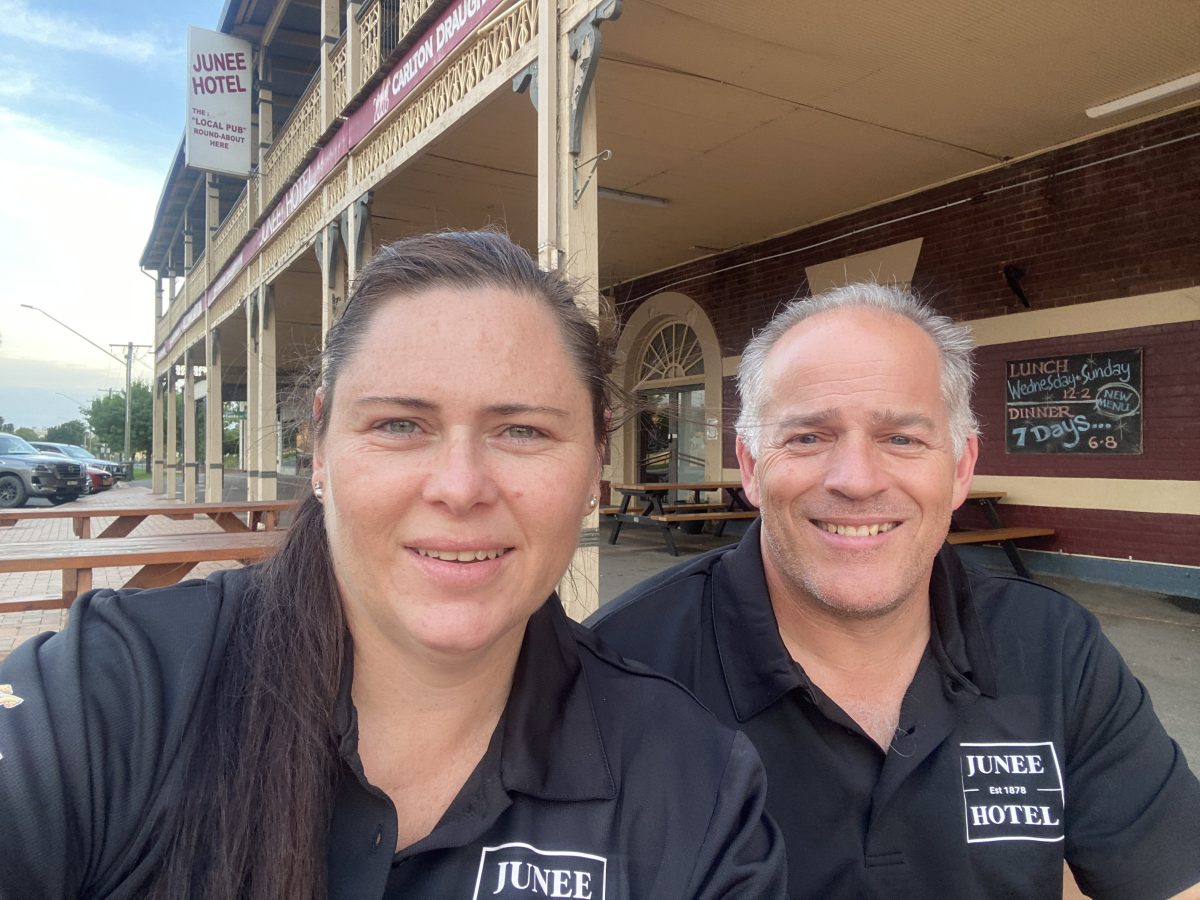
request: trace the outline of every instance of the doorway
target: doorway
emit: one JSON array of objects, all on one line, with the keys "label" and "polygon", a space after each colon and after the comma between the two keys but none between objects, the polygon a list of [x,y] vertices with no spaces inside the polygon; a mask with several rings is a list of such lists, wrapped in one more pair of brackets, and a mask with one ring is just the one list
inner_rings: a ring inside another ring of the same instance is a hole
[{"label": "doorway", "polygon": [[638,392],[638,416],[637,449],[638,481],[645,483],[703,482],[705,475],[705,392],[702,384],[646,390]]}]

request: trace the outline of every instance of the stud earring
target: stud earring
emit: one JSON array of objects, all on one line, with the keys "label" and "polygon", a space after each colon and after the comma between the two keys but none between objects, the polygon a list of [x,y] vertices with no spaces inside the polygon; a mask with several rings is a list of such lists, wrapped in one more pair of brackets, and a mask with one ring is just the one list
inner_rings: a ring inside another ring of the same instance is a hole
[{"label": "stud earring", "polygon": [[323,500],[323,483],[318,481],[313,484],[313,494],[319,501]]},{"label": "stud earring", "polygon": [[594,510],[597,505],[597,497],[594,495],[592,495],[589,500],[588,507],[589,505],[589,510]]}]

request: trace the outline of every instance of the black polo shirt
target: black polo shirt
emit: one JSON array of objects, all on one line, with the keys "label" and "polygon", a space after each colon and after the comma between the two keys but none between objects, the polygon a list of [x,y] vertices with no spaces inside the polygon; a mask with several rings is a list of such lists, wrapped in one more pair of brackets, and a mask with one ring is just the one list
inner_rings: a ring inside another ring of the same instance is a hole
[{"label": "black polo shirt", "polygon": [[789,851],[789,892],[793,898],[1060,898],[1064,857],[1089,897],[1137,900],[1166,897],[1200,881],[1200,785],[1155,715],[1143,686],[1132,676],[1092,615],[1056,591],[1028,581],[965,568],[947,545],[935,560],[931,586],[933,633],[902,705],[897,738],[886,753],[793,662],[779,634],[766,587],[757,522],[738,545],[710,552],[660,574],[601,608],[588,622],[608,644],[682,681],[727,724],[744,730],[761,753],[769,778],[768,810],[782,828]]},{"label": "black polo shirt", "polygon": [[[530,619],[507,706],[482,761],[429,837],[396,854],[397,816],[389,798],[366,780],[357,751],[357,726],[347,673],[337,708],[342,760],[328,845],[330,898],[548,898],[765,898],[785,896],[783,847],[777,829],[763,814],[763,770],[746,736],[723,728],[676,684],[603,650],[590,632],[567,619],[554,596]],[[20,697],[0,712],[0,898],[137,897],[166,850],[157,835],[178,798],[202,709],[248,577],[244,569],[155,591],[96,592],[77,601],[63,633],[31,639],[0,665],[0,699]]]}]

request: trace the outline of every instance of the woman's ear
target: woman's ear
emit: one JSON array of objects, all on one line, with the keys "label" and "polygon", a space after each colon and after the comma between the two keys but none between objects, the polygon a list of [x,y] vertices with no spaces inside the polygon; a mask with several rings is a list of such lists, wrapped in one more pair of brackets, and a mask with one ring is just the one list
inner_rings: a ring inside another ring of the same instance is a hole
[{"label": "woman's ear", "polygon": [[322,484],[327,481],[321,442],[319,438],[325,413],[325,397],[323,388],[319,388],[314,397],[312,415],[312,433],[310,437],[312,444],[312,485]]}]

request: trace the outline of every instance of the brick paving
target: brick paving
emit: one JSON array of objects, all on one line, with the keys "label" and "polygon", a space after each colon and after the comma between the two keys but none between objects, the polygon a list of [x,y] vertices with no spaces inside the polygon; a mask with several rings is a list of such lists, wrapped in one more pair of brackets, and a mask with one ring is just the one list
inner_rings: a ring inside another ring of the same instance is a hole
[{"label": "brick paving", "polygon": [[[44,631],[61,629],[67,621],[67,609],[0,614],[0,659],[25,640]],[[53,596],[61,593],[61,573],[57,571],[0,574],[0,600],[20,597]],[[6,545],[32,541],[75,540],[70,519],[48,519],[39,521],[22,521],[13,526],[0,528],[0,550]],[[170,506],[172,502],[152,493],[147,485],[122,483],[101,494],[82,497],[73,502],[80,505],[98,507],[157,505]],[[206,517],[178,521],[161,516],[152,516],[143,521],[132,534],[137,535],[156,535],[182,533],[219,532],[221,528]],[[108,567],[94,570],[93,587],[119,587],[136,572],[136,567]],[[199,563],[188,577],[203,577],[215,571],[240,565],[232,561]],[[93,534],[99,533],[113,519],[100,516],[92,522]]]}]

